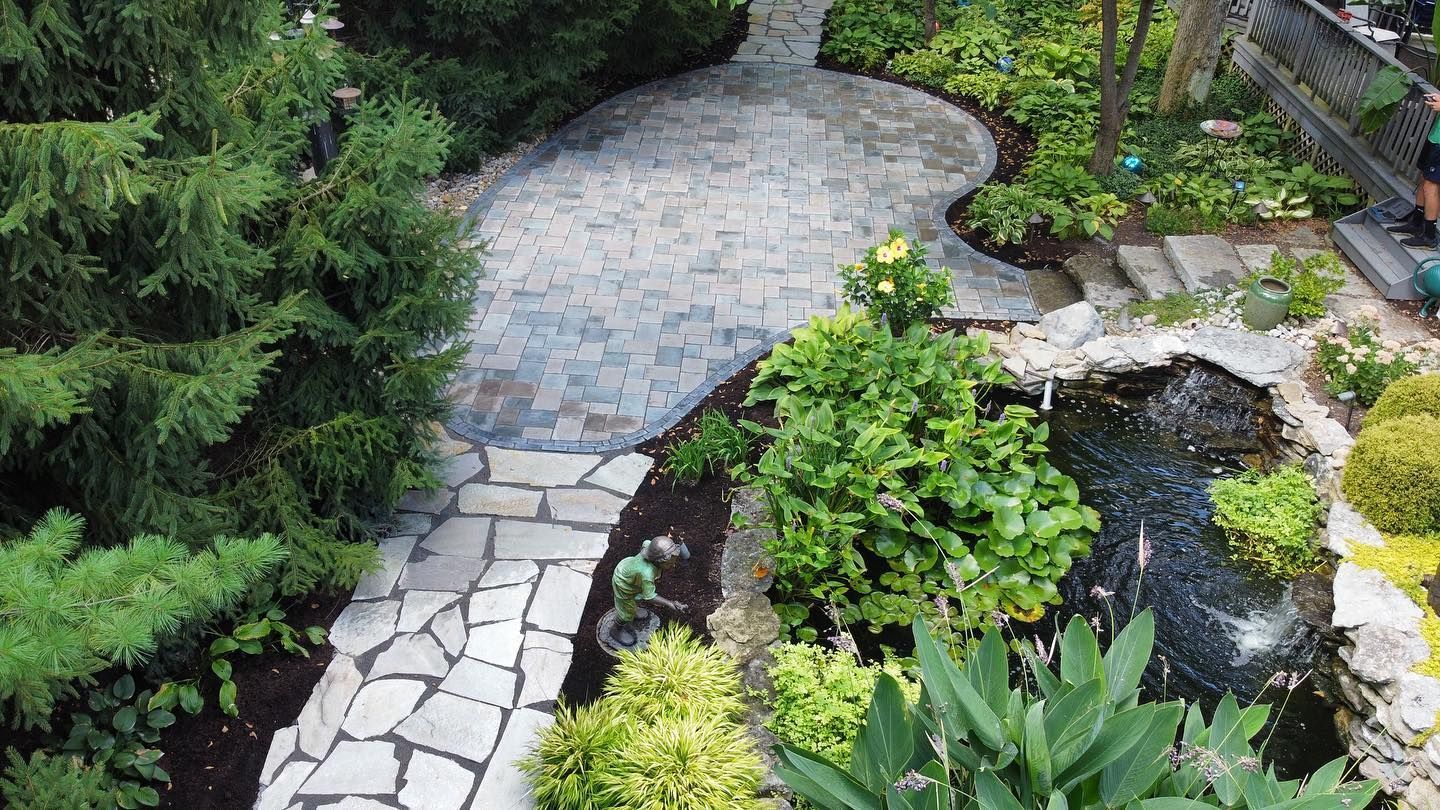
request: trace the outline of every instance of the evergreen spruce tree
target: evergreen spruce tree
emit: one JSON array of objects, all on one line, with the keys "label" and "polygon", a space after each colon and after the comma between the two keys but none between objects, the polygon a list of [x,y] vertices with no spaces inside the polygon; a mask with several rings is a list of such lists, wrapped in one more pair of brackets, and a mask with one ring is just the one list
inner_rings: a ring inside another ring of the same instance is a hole
[{"label": "evergreen spruce tree", "polygon": [[427,483],[428,444],[446,408],[440,393],[465,349],[448,345],[465,324],[478,264],[454,244],[455,223],[418,202],[424,178],[442,167],[451,132],[433,107],[413,98],[368,98],[344,121],[335,158],[306,183],[298,171],[311,163],[311,125],[330,118],[345,61],[323,29],[284,18],[280,4],[253,0],[0,0],[0,248],[6,284],[0,286],[0,525],[16,531],[56,504],[87,516],[95,539],[112,545],[132,536],[158,533],[201,549],[219,535],[277,534],[288,551],[279,579],[286,593],[354,582],[375,557],[365,531],[408,488]]}]

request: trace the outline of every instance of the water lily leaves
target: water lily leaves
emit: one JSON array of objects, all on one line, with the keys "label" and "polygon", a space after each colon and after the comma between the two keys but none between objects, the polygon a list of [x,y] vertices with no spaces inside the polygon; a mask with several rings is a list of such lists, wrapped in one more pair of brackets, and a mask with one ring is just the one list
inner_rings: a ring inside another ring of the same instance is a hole
[{"label": "water lily leaves", "polygon": [[[1008,505],[997,507],[994,513],[993,524],[996,531],[1000,536],[1008,540],[1018,537],[1026,531],[1026,522],[1016,507]],[[1010,556],[1013,552],[1000,552],[997,548],[997,552]]]}]

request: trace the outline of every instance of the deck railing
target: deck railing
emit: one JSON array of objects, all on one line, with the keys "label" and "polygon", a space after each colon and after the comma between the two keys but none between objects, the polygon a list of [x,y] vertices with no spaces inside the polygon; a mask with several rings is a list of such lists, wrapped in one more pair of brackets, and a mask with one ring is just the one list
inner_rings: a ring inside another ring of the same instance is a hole
[{"label": "deck railing", "polygon": [[1372,134],[1362,133],[1358,112],[1361,97],[1381,67],[1392,66],[1409,71],[1392,53],[1337,17],[1334,11],[1312,0],[1251,0],[1248,33],[1237,42],[1235,61],[1284,107],[1298,106],[1285,110],[1374,196],[1381,197],[1412,187],[1417,175],[1414,165],[1436,115],[1424,104],[1423,96],[1437,89],[1419,76],[1389,122]]},{"label": "deck railing", "polygon": [[1241,21],[1248,20],[1250,15],[1251,9],[1254,4],[1255,0],[1229,0],[1227,12],[1227,19],[1234,21]]}]

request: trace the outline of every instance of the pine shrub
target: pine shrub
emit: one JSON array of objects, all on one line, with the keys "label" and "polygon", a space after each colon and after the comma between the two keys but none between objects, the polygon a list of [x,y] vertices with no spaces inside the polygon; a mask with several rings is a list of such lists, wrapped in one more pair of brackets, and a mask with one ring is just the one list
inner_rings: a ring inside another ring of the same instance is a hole
[{"label": "pine shrub", "polygon": [[1405,416],[1423,414],[1440,418],[1440,374],[1431,373],[1403,377],[1389,384],[1383,391],[1367,414],[1364,423],[1367,427]]},{"label": "pine shrub", "polygon": [[337,156],[305,183],[298,170],[313,163],[310,122],[329,118],[347,61],[319,25],[271,41],[270,32],[298,28],[275,4],[244,0],[162,5],[96,0],[79,13],[74,3],[22,4],[17,14],[0,14],[0,39],[16,57],[0,61],[0,213],[5,284],[0,286],[0,529],[19,530],[55,505],[86,514],[95,540],[112,545],[137,535],[161,534],[200,550],[219,535],[276,534],[290,553],[276,575],[285,594],[353,584],[376,559],[368,527],[408,489],[434,482],[427,471],[435,424],[447,414],[441,391],[466,352],[452,340],[463,330],[478,269],[474,253],[457,243],[455,220],[426,209],[418,199],[425,179],[443,168],[451,127],[417,95],[373,93],[341,125]]},{"label": "pine shrub", "polygon": [[1393,418],[1374,425],[1367,425],[1360,433],[1345,466],[1342,486],[1345,496],[1369,521],[1382,531],[1394,533],[1422,534],[1440,528],[1440,502],[1434,495],[1440,488],[1440,418],[1422,414]]},{"label": "pine shrub", "polygon": [[42,752],[33,752],[27,762],[13,747],[5,751],[10,764],[0,776],[0,798],[4,798],[6,807],[28,810],[91,810],[98,807],[113,806],[109,789],[110,777],[104,769],[87,767],[78,757],[61,756],[51,757]]},{"label": "pine shrub", "polygon": [[84,519],[57,509],[47,514],[26,538],[0,543],[0,656],[0,717],[16,725],[49,727],[47,719],[57,698],[77,695],[74,683],[94,684],[93,674],[113,665],[137,666],[156,650],[157,639],[186,622],[203,620],[237,601],[251,584],[263,578],[284,558],[284,550],[268,535],[255,540],[217,539],[211,548],[194,555],[178,541],[154,535],[138,536],[125,547],[87,550],[75,556],[83,536]]}]

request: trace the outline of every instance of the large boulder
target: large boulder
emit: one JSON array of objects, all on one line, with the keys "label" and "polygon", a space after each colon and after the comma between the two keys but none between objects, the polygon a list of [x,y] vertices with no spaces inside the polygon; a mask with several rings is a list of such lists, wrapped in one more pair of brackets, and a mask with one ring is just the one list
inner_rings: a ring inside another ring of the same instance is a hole
[{"label": "large boulder", "polygon": [[1418,633],[1418,624],[1423,614],[1421,610],[1410,598],[1379,571],[1361,567],[1349,562],[1342,562],[1338,569],[1334,581],[1335,611],[1331,621],[1334,626],[1346,628],[1375,624],[1394,626],[1408,631],[1413,627]]},{"label": "large boulder", "polygon": [[1104,325],[1096,308],[1088,302],[1081,301],[1046,314],[1040,320],[1039,327],[1044,333],[1048,342],[1059,350],[1073,349],[1102,336],[1104,332]]},{"label": "large boulder", "polygon": [[706,621],[716,645],[732,656],[739,663],[743,665],[762,655],[768,646],[779,638],[780,624],[770,602],[763,594],[752,592],[743,592],[723,603]]},{"label": "large boulder", "polygon": [[1204,327],[1197,331],[1188,346],[1188,353],[1198,359],[1209,362],[1255,386],[1269,386],[1289,380],[1306,360],[1305,351],[1286,341],[1268,336],[1216,327]]}]

